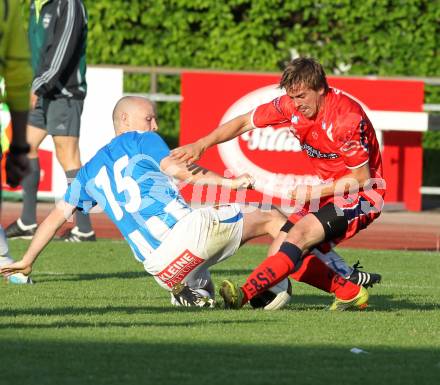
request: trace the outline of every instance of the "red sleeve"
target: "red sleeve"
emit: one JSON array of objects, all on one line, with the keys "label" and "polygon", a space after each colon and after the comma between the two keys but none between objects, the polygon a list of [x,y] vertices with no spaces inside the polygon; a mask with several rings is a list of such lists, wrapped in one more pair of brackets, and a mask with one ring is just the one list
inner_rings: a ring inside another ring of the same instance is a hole
[{"label": "red sleeve", "polygon": [[269,126],[275,126],[284,123],[289,122],[289,118],[283,112],[282,105],[284,96],[279,97],[270,102],[259,106],[252,112],[251,122],[254,128],[261,128]]},{"label": "red sleeve", "polygon": [[369,161],[369,145],[367,135],[367,130],[372,129],[371,124],[367,119],[367,118],[356,112],[349,112],[338,118],[338,119],[333,130],[333,139],[339,149],[340,153],[343,158],[347,168],[357,168],[362,166]]}]

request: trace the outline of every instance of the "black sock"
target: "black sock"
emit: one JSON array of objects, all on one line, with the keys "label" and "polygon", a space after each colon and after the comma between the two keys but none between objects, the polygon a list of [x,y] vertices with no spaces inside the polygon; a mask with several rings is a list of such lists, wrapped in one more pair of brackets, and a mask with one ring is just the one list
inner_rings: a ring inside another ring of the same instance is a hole
[{"label": "black sock", "polygon": [[30,171],[28,175],[24,178],[22,182],[23,194],[23,204],[21,218],[23,224],[28,225],[36,224],[36,214],[37,196],[37,192],[39,184],[40,176],[40,166],[38,158],[29,159]]},{"label": "black sock", "polygon": [[302,258],[302,250],[295,245],[289,242],[285,241],[280,247],[279,251],[280,251],[287,255],[293,263],[295,267],[294,268],[294,272],[295,272],[301,267],[303,259]]}]

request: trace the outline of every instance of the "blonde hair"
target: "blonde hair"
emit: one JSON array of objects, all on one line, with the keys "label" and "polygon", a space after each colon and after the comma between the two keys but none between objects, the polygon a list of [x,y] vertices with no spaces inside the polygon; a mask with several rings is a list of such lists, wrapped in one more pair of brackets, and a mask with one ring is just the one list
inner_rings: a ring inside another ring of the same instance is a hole
[{"label": "blonde hair", "polygon": [[321,64],[316,61],[314,58],[302,57],[293,60],[287,65],[282,75],[279,86],[287,90],[298,85],[303,85],[315,91],[323,89],[327,92],[329,88],[327,81],[325,72]]}]

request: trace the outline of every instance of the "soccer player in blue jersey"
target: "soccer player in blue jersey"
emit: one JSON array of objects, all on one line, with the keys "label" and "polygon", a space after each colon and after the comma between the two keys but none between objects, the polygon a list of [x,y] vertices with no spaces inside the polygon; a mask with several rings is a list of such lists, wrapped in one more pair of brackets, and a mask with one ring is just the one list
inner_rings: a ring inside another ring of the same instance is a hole
[{"label": "soccer player in blue jersey", "polygon": [[68,187],[64,197],[39,227],[23,259],[0,270],[4,274],[18,272],[29,274],[37,257],[59,229],[76,210],[89,214],[97,204],[114,222],[130,246],[135,257],[163,288],[173,291],[172,302],[177,305],[213,306],[214,287],[209,274],[208,267],[229,257],[247,240],[265,234],[276,237],[285,220],[284,216],[276,210],[242,210],[238,204],[231,204],[193,209],[182,198],[172,178],[194,183],[221,185],[231,189],[250,188],[253,180],[249,175],[228,179],[194,164],[190,165],[170,158],[170,149],[156,132],[158,128],[152,103],[145,98],[129,96],[123,98],[116,104],[113,114],[113,119],[116,137],[96,153],[94,157],[81,168],[75,179]]}]

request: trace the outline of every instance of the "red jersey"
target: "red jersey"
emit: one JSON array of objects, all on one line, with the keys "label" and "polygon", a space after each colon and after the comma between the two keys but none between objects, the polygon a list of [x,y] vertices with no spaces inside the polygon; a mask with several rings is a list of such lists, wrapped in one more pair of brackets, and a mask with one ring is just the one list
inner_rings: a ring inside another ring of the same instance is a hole
[{"label": "red jersey", "polygon": [[317,175],[324,181],[330,181],[341,178],[353,169],[369,164],[371,178],[382,178],[382,162],[378,143],[373,126],[360,105],[339,90],[331,88],[325,96],[325,102],[315,119],[311,120],[303,116],[295,107],[294,103],[289,96],[285,95],[277,98],[270,102],[257,107],[252,114],[252,123],[255,128],[262,128],[268,126],[276,127],[290,122],[290,130],[300,142],[302,150],[306,152]]}]

